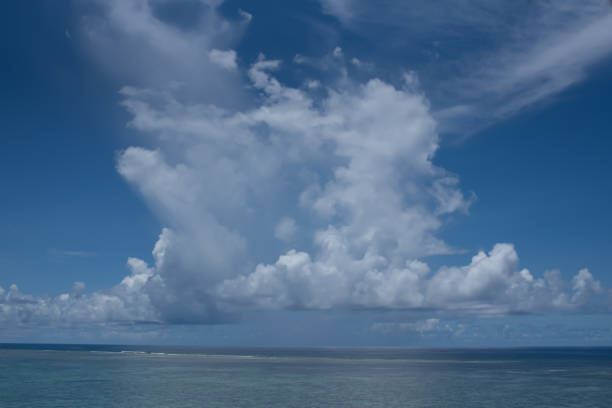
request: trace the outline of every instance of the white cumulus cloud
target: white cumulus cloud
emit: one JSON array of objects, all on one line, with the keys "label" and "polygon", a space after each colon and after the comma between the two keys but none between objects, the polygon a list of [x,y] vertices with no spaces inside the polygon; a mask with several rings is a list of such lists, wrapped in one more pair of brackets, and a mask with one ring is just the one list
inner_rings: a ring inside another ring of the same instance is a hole
[{"label": "white cumulus cloud", "polygon": [[[66,324],[141,321],[175,323],[212,323],[226,320],[244,309],[323,309],[434,310],[443,313],[492,315],[521,312],[580,310],[604,292],[600,283],[584,268],[568,283],[555,270],[539,276],[519,267],[519,258],[513,244],[496,244],[490,252],[479,251],[468,265],[443,267],[433,272],[423,259],[430,255],[451,253],[454,249],[435,236],[448,214],[467,211],[470,201],[463,196],[457,177],[432,163],[439,139],[426,97],[411,82],[399,88],[377,79],[325,88],[325,98],[318,100],[306,90],[286,86],[271,75],[281,62],[259,58],[248,71],[253,88],[260,92],[261,104],[249,110],[230,111],[208,104],[184,104],[170,92],[124,87],[123,104],[133,116],[130,126],[151,136],[159,148],[131,147],[118,154],[117,171],[135,188],[167,227],[162,231],[153,251],[154,265],[131,257],[128,262],[131,273],[112,289],[87,294],[78,283],[74,291],[51,298],[36,298],[22,294],[14,285],[1,295],[2,319],[22,324],[46,321]],[[274,263],[260,262],[254,242],[275,237],[285,240],[299,236],[312,244],[280,254]],[[309,219],[308,225],[298,226],[294,218],[281,219],[267,211],[271,207]],[[423,332],[436,325],[432,321],[414,329]]]},{"label": "white cumulus cloud", "polygon": [[[395,85],[376,77],[354,81],[346,71],[340,81],[301,87],[287,86],[273,75],[284,65],[261,55],[245,73],[251,98],[246,106],[227,102],[233,92],[244,88],[234,52],[230,50],[231,35],[218,37],[232,26],[215,13],[217,2],[204,2],[206,23],[188,32],[159,19],[148,0],[100,2],[103,14],[84,23],[98,57],[106,55],[119,37],[123,39],[110,69],[128,72],[128,77],[147,71],[147,77],[121,89],[122,104],[132,117],[128,126],[148,137],[146,145],[128,147],[117,154],[117,172],[137,191],[164,226],[153,249],[153,263],[131,257],[127,262],[130,273],[112,288],[87,293],[84,284],[76,283],[72,291],[53,297],[36,297],[24,294],[15,286],[0,290],[0,324],[77,325],[139,322],[160,323],[215,323],[230,320],[243,310],[284,309],[406,310],[431,313],[491,315],[545,311],[576,311],[593,306],[606,289],[586,268],[566,282],[557,270],[538,274],[521,267],[514,245],[499,242],[489,252],[479,251],[467,265],[430,269],[426,257],[457,252],[438,235],[449,216],[467,213],[474,195],[462,192],[458,176],[433,163],[439,144],[439,130],[429,102],[412,73]],[[433,318],[404,328],[423,333],[440,329],[439,321]],[[202,97],[185,97],[186,87]],[[332,52],[340,59],[344,56],[339,47]]]}]

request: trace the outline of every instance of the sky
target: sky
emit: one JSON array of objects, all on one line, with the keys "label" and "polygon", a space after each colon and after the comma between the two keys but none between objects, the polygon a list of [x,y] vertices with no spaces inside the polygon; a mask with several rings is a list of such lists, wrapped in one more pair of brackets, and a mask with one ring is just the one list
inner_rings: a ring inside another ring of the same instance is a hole
[{"label": "sky", "polygon": [[610,171],[612,116],[612,6],[605,0],[442,1],[434,3],[352,0],[265,1],[223,0],[36,0],[1,4],[1,26],[0,191],[0,342],[37,342],[289,346],[596,346],[612,344],[611,184]]}]

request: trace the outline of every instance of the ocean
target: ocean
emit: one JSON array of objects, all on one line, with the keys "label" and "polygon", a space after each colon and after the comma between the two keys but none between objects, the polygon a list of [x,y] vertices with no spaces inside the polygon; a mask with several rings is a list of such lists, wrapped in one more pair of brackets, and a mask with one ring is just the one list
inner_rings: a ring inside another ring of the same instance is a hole
[{"label": "ocean", "polygon": [[612,348],[430,349],[392,348],[247,348],[83,345],[0,344],[0,407],[266,407],[300,408],[305,407],[548,407],[612,407]]}]

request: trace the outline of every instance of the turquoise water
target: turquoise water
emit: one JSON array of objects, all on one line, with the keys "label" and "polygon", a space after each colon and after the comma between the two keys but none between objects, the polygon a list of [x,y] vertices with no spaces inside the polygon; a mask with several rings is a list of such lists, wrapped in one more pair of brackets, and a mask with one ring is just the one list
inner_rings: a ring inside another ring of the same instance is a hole
[{"label": "turquoise water", "polygon": [[543,349],[308,349],[98,346],[0,345],[0,407],[331,407],[612,407],[612,348]]}]

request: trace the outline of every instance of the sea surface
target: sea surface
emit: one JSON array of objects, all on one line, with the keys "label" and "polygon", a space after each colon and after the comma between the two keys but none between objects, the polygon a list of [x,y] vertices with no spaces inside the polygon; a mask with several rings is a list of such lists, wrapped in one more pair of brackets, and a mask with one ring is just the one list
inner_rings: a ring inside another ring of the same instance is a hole
[{"label": "sea surface", "polygon": [[436,349],[384,348],[225,348],[201,347],[0,344],[0,407],[284,407],[501,407],[612,407],[612,348]]}]

